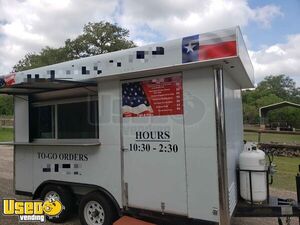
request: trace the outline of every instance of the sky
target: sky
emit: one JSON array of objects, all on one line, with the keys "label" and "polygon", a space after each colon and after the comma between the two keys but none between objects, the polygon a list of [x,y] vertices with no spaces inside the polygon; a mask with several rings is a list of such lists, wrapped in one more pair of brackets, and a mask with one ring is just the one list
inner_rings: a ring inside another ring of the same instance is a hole
[{"label": "sky", "polygon": [[286,74],[295,80],[300,87],[300,0],[173,0],[147,0],[143,1],[133,0],[10,0],[0,0],[0,74],[8,74],[12,68],[26,53],[33,52],[38,53],[44,46],[56,47],[63,46],[66,38],[74,38],[82,33],[83,24],[103,20],[118,24],[130,30],[130,38],[139,46],[206,32],[240,25],[255,71],[256,84],[268,75]]}]

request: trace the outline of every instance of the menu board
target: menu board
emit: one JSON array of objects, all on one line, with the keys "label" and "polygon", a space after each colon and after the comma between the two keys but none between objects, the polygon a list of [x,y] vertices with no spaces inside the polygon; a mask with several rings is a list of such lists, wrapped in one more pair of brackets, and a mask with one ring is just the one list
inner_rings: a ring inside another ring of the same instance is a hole
[{"label": "menu board", "polygon": [[171,77],[165,77],[154,79],[140,81],[134,82],[122,83],[122,107],[123,117],[131,117],[154,116],[177,115],[183,115],[183,95],[182,80],[182,76],[173,76]]}]

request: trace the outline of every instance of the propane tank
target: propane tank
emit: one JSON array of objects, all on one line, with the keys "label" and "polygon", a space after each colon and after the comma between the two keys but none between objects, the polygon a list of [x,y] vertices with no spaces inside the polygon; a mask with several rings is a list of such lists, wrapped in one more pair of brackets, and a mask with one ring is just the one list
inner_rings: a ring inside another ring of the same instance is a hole
[{"label": "propane tank", "polygon": [[[267,176],[266,172],[254,172],[259,171],[266,170],[267,166],[266,164],[265,153],[261,150],[257,149],[255,145],[251,143],[247,143],[244,145],[244,149],[241,153],[239,159],[239,166],[240,170],[247,170],[251,171],[252,193],[252,201],[255,203],[264,202],[267,198],[267,183],[266,176]],[[251,201],[250,175],[248,171],[240,171],[240,193],[241,197],[247,201]]]}]

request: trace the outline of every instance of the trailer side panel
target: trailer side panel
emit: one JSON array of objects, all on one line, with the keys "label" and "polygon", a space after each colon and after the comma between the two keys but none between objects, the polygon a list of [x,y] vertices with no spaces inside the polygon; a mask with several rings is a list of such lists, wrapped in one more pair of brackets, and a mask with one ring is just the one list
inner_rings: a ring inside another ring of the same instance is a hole
[{"label": "trailer side panel", "polygon": [[219,207],[218,198],[218,184],[216,142],[215,110],[214,105],[213,72],[212,68],[206,68],[202,69],[183,71],[184,83],[184,110],[185,132],[186,154],[187,165],[188,211],[188,217],[211,221],[218,221],[219,219],[217,211]]},{"label": "trailer side panel", "polygon": [[229,202],[230,214],[232,215],[233,212],[237,203],[237,197],[238,189],[237,191],[236,171],[238,160],[239,155],[243,148],[243,130],[242,105],[241,92],[240,88],[237,84],[229,75],[227,71],[224,71],[224,85],[225,117],[226,140],[227,150],[227,158],[228,180],[229,198]]}]

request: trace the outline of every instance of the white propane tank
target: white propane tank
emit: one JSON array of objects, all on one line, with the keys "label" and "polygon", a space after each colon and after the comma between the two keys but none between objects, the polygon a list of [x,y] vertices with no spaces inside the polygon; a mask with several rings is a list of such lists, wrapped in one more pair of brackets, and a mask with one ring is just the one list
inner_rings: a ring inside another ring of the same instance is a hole
[{"label": "white propane tank", "polygon": [[[261,150],[257,149],[257,147],[250,143],[245,143],[244,149],[240,155],[239,160],[239,166],[240,170],[249,170],[253,171],[262,170],[266,170],[266,166],[265,153]],[[257,203],[265,201],[267,198],[267,183],[266,176],[267,176],[266,172],[251,172],[252,190],[252,200]],[[240,171],[240,193],[241,197],[247,201],[251,201],[250,184],[250,179],[249,172]]]}]

